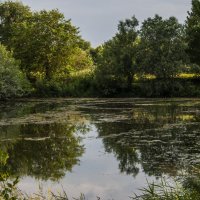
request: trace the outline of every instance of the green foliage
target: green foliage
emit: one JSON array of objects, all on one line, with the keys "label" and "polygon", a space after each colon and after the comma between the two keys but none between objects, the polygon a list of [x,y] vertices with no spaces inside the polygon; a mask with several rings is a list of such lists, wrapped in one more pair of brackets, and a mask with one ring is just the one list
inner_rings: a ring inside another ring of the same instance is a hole
[{"label": "green foliage", "polygon": [[190,13],[189,11],[189,15],[187,18],[186,25],[186,29],[188,46],[187,53],[189,54],[191,61],[199,65],[200,65],[200,47],[199,49],[200,43],[200,1],[198,0],[192,0],[192,9]]},{"label": "green foliage", "polygon": [[98,66],[96,72],[97,82],[104,94],[107,95],[115,93],[120,89],[131,89],[134,73],[135,75],[136,69],[135,55],[136,53],[137,39],[138,33],[136,29],[138,25],[138,21],[134,16],[130,19],[126,19],[125,21],[120,21],[118,27],[118,31],[116,35],[110,40],[103,45],[101,51],[98,52],[99,58],[94,53],[93,55],[97,57],[98,62]]},{"label": "green foliage", "polygon": [[[70,20],[66,20],[63,14],[57,10],[34,12],[30,11],[29,7],[23,5],[23,3],[8,1],[0,4],[0,10],[1,12],[0,17],[1,21],[0,25],[2,28],[0,34],[1,41],[8,47],[13,50],[13,56],[18,60],[20,60],[20,67],[30,81],[36,89],[35,94],[42,96],[64,96],[68,95],[66,88],[70,88],[70,81],[73,74],[83,70],[91,70],[93,67],[93,62],[90,55],[90,44],[82,39],[79,35],[78,29],[72,25]],[[78,93],[78,91],[72,91]],[[72,85],[74,84],[72,80]]]},{"label": "green foliage", "polygon": [[13,25],[17,23],[19,23],[31,16],[31,12],[29,7],[28,6],[24,6],[21,2],[17,1],[18,2],[9,1],[4,2],[0,3],[0,42],[5,45],[11,47],[10,39],[13,35],[14,34],[12,28]]},{"label": "green foliage", "polygon": [[[62,89],[68,83],[72,73],[82,70],[93,68],[93,62],[90,56],[90,43],[83,40],[79,34],[78,28],[72,25],[70,20],[66,20],[63,14],[56,10],[51,10],[49,11],[43,10],[39,12],[31,12],[28,7],[19,2],[14,2],[8,1],[0,4],[0,12],[1,10],[0,19],[0,26],[3,27],[0,33],[0,37],[6,46],[13,50],[13,56],[18,60],[20,60],[20,68],[26,75],[29,80],[37,90],[41,88],[48,90],[49,86],[52,88],[52,84],[56,84],[53,88],[59,89],[58,88]],[[56,95],[59,96],[62,91],[61,91]]]},{"label": "green foliage", "polygon": [[65,20],[64,15],[57,10],[46,11],[44,10],[39,12],[34,13],[29,19],[17,24],[13,27],[14,35],[12,38],[12,46],[14,50],[14,54],[16,58],[21,60],[21,67],[26,73],[29,79],[33,82],[37,79],[37,73],[40,73],[43,79],[49,80],[53,78],[58,74],[63,74],[65,77],[69,74],[71,65],[69,67],[69,60],[74,53],[74,49],[78,46],[79,39],[80,39],[77,28],[73,26],[69,20]]},{"label": "green foliage", "polygon": [[71,97],[69,96],[78,97],[98,96],[98,91],[95,90],[95,84],[94,77],[92,71],[88,73],[82,74],[74,76],[70,76],[66,81],[67,82],[59,83],[61,82],[55,80],[47,81],[37,81],[36,84],[36,88],[37,88],[34,95],[40,97]]},{"label": "green foliage", "polygon": [[19,63],[12,57],[12,53],[11,53],[8,51],[6,49],[3,45],[0,44],[0,99],[4,99],[14,97],[18,97],[24,95],[26,90],[28,89],[29,84],[26,80],[23,74],[20,70],[19,67]]},{"label": "green foliage", "polygon": [[177,19],[175,17],[171,17],[165,20],[161,17],[157,15],[153,18],[149,18],[143,22],[140,32],[140,39],[141,41],[139,46],[137,59],[141,74],[142,73],[154,75],[158,78],[164,79],[169,78],[174,78],[177,74],[181,72],[181,67],[185,64],[187,60],[187,56],[185,52],[186,47],[184,35],[184,30],[182,25],[178,23]]},{"label": "green foliage", "polygon": [[134,95],[133,93],[132,96],[134,97],[161,97],[159,98],[166,97],[164,98],[171,97],[200,97],[200,93],[199,78],[182,78],[184,79],[178,78],[174,78],[176,79],[169,79],[161,80],[163,79],[157,80],[158,79],[140,81],[133,84]]},{"label": "green foliage", "polygon": [[1,186],[0,193],[0,197],[5,200],[16,200],[20,199],[18,194],[17,193],[17,189],[16,187],[18,183],[18,178],[13,181],[10,181],[6,180],[2,181]]},{"label": "green foliage", "polygon": [[[192,0],[192,10],[187,18],[186,27],[178,22],[176,18],[172,17],[165,19],[157,15],[153,18],[149,18],[143,22],[140,31],[137,27],[139,21],[134,17],[119,22],[118,30],[114,37],[95,49],[91,48],[90,43],[83,40],[79,34],[78,28],[73,25],[70,20],[66,20],[63,14],[56,10],[32,12],[29,7],[24,5],[20,2],[7,1],[0,3],[0,41],[9,50],[13,52],[10,56],[14,58],[20,62],[12,61],[12,65],[18,66],[8,73],[8,75],[3,72],[0,88],[0,99],[4,98],[20,96],[24,95],[24,86],[29,85],[25,80],[23,73],[31,83],[33,88],[32,95],[41,96],[74,96],[78,97],[83,96],[127,96],[138,97],[142,96],[149,97],[157,96],[161,97],[180,96],[199,96],[198,77],[200,70],[199,48],[200,34],[200,4],[199,0]],[[182,81],[177,80],[181,73],[195,73],[196,77],[189,81],[185,79],[188,85]],[[148,79],[147,76],[155,77],[155,80]],[[189,58],[194,64],[189,63]]]},{"label": "green foliage", "polygon": [[[198,71],[198,66],[189,67],[185,67],[188,62],[188,57],[185,51],[186,47],[184,26],[179,23],[175,17],[171,17],[165,20],[156,14],[154,18],[149,18],[143,22],[141,29],[138,34],[137,28],[138,22],[135,17],[124,22],[120,22],[118,28],[118,32],[115,37],[108,41],[103,46],[91,51],[94,61],[97,65],[96,74],[96,83],[98,90],[101,95],[111,96],[126,93],[126,96],[157,96],[161,97],[172,96],[184,88],[174,79],[183,71],[187,71],[189,73],[192,71]],[[132,84],[134,76],[139,77],[136,85],[142,86],[143,78],[149,74],[157,79],[155,81],[145,80],[147,84],[148,89],[140,87],[140,89],[134,87],[136,82]]]},{"label": "green foliage", "polygon": [[160,184],[150,183],[147,184],[149,185],[145,188],[141,189],[142,193],[142,195],[138,196],[139,195],[135,195],[135,197],[130,198],[133,200],[176,200],[198,200],[200,199],[200,195],[199,191],[195,190],[186,189],[177,183],[176,185],[170,184],[165,180],[162,180]]},{"label": "green foliage", "polygon": [[2,169],[6,166],[6,165],[9,157],[7,153],[1,150],[0,151],[0,198],[6,200],[16,200],[18,199],[18,195],[16,193],[16,186],[18,183],[18,178],[17,178],[13,181],[9,181],[9,173]]},{"label": "green foliage", "polygon": [[89,70],[91,70],[92,69],[94,64],[93,65],[93,61],[91,57],[87,52],[82,49],[78,47],[76,49],[75,47],[72,54],[69,58],[68,65],[72,67],[72,72],[77,72],[88,69]]}]

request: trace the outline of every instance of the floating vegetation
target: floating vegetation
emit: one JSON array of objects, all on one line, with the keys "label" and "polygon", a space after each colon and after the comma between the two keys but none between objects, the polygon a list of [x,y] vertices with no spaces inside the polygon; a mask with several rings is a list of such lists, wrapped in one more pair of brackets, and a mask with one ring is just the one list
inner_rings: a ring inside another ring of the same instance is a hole
[{"label": "floating vegetation", "polygon": [[[9,154],[7,168],[12,177],[22,177],[27,176],[46,181],[56,181],[60,180],[73,170],[75,166],[82,165],[81,159],[86,151],[90,151],[84,146],[88,144],[97,148],[101,145],[100,150],[97,155],[92,152],[89,152],[90,158],[88,164],[94,163],[98,160],[105,159],[111,155],[117,162],[119,171],[118,173],[136,178],[140,174],[158,179],[163,176],[174,178],[190,176],[195,178],[200,167],[200,100],[178,99],[174,99],[170,100],[166,99],[98,99],[58,99],[42,100],[32,100],[28,102],[16,102],[13,107],[12,103],[1,104],[0,123],[0,140],[1,148]],[[108,163],[99,163],[97,164],[105,166]],[[87,173],[93,173],[94,169]],[[94,155],[99,157],[94,159]]]}]

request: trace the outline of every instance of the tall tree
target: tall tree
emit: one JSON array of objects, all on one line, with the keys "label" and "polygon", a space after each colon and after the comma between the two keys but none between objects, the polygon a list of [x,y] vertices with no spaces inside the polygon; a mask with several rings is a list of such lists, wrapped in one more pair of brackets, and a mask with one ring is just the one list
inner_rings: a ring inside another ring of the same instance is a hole
[{"label": "tall tree", "polygon": [[144,73],[154,75],[158,78],[161,79],[174,78],[180,71],[181,67],[184,63],[187,57],[185,52],[186,46],[185,39],[184,28],[178,21],[175,17],[171,17],[166,20],[156,14],[154,18],[149,18],[143,22],[141,29],[140,36],[141,42],[138,50],[137,61],[141,71]]},{"label": "tall tree", "polygon": [[[120,84],[121,89],[122,88],[131,89],[133,78],[135,72],[136,66],[135,59],[136,49],[136,45],[138,33],[137,29],[136,29],[138,25],[138,20],[134,17],[130,18],[132,19],[127,19],[124,21],[120,21],[118,27],[118,31],[114,37],[103,45],[102,50],[100,54],[99,65],[97,71],[99,75],[100,79],[100,82],[105,82],[103,81],[109,82],[113,80],[113,85],[117,85],[114,83]],[[110,87],[109,84],[108,87]]]},{"label": "tall tree", "polygon": [[190,13],[189,11],[189,16],[187,17],[186,24],[186,29],[188,46],[187,53],[189,54],[191,61],[199,65],[200,65],[200,27],[200,1],[198,0],[192,0],[192,9]]},{"label": "tall tree", "polygon": [[10,47],[10,38],[12,37],[13,31],[12,33],[12,28],[13,24],[21,22],[31,16],[31,12],[29,7],[28,6],[24,6],[21,2],[5,1],[7,2],[0,3],[0,42],[5,45]]},{"label": "tall tree", "polygon": [[29,79],[34,79],[37,73],[40,73],[45,79],[49,80],[60,70],[65,73],[68,73],[68,69],[66,67],[68,63],[68,60],[75,47],[77,47],[80,41],[80,37],[78,34],[78,29],[71,24],[70,20],[65,20],[64,15],[57,10],[45,11],[44,10],[39,12],[34,13],[32,17],[27,20],[17,24],[12,28],[15,34],[12,41],[14,52],[15,57],[21,60],[21,66],[23,70],[27,72]]},{"label": "tall tree", "polygon": [[6,2],[0,4],[0,41],[8,47],[8,48],[13,50],[13,56],[18,60],[20,60],[20,67],[26,74],[29,80],[33,83],[38,79],[46,80],[48,81],[55,77],[66,79],[69,75],[70,71],[79,70],[93,66],[89,55],[90,47],[90,43],[86,42],[80,37],[78,28],[72,25],[70,20],[66,20],[63,14],[56,10],[35,12],[31,12],[30,8],[19,2],[6,1]]}]

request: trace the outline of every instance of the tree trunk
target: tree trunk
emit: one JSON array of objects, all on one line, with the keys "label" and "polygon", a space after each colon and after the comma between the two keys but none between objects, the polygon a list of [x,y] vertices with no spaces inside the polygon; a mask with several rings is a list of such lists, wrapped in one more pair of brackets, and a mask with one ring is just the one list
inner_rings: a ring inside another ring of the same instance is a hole
[{"label": "tree trunk", "polygon": [[133,75],[132,73],[129,73],[127,77],[127,89],[128,91],[132,89]]}]

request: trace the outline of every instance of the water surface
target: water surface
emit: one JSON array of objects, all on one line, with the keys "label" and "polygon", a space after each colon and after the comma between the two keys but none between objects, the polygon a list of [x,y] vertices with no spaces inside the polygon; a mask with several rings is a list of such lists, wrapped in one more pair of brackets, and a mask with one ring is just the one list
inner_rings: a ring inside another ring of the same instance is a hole
[{"label": "water surface", "polygon": [[80,193],[84,193],[87,199],[94,199],[98,196],[104,199],[126,200],[135,193],[139,193],[138,189],[146,186],[148,181],[158,181],[161,177],[165,177],[171,180],[189,173],[195,177],[195,169],[200,169],[200,99],[56,99],[44,100],[24,100],[13,102],[0,104],[0,142],[2,150],[8,153],[9,157],[5,170],[9,172],[13,178],[19,176],[20,180],[19,186],[22,191],[31,194],[38,191],[40,185],[44,191],[50,189],[56,192],[63,189],[68,193],[69,197],[78,197]]}]

